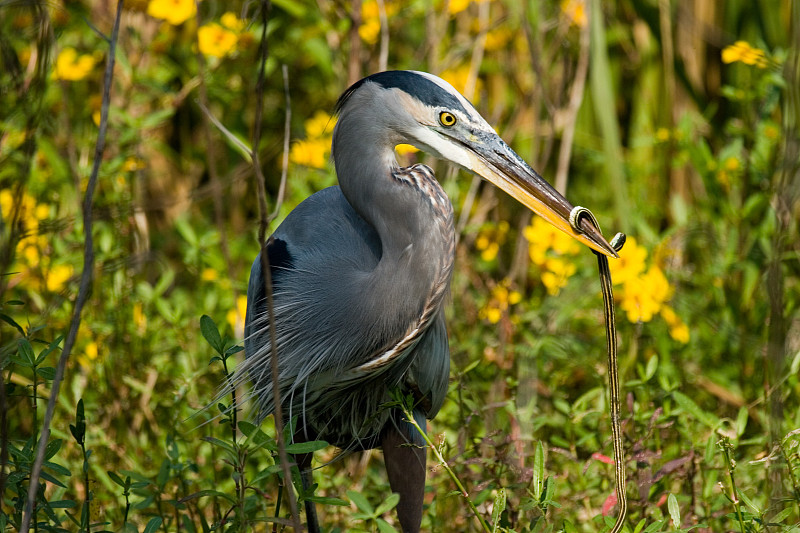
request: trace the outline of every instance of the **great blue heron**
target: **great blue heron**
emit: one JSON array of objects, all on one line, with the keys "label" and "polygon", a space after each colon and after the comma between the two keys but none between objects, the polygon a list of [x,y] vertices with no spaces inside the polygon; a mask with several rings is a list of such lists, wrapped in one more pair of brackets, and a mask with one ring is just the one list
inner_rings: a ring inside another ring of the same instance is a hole
[{"label": "great blue heron", "polygon": [[[616,253],[594,226],[585,222],[577,234],[569,224],[572,205],[536,173],[503,141],[465,98],[445,81],[426,72],[388,71],[365,77],[346,90],[337,103],[338,121],[334,129],[332,151],[339,185],[319,191],[297,206],[271,236],[266,246],[271,273],[281,402],[287,419],[297,415],[296,439],[322,439],[347,451],[382,446],[391,489],[401,496],[396,512],[404,532],[419,531],[423,504],[426,454],[421,437],[397,409],[381,407],[390,401],[393,389],[414,396],[414,416],[421,427],[436,415],[445,399],[449,372],[449,351],[443,308],[453,268],[455,241],[452,205],[429,167],[421,164],[401,168],[395,158],[395,146],[404,142],[477,174],[491,182],[554,225],[600,253],[616,257]],[[260,419],[274,412],[269,321],[264,278],[260,257],[253,264],[249,283],[245,338],[246,360],[238,371],[240,380],[249,376]],[[318,530],[313,502],[305,507],[310,531]],[[305,483],[310,483],[310,456],[299,460]]]}]

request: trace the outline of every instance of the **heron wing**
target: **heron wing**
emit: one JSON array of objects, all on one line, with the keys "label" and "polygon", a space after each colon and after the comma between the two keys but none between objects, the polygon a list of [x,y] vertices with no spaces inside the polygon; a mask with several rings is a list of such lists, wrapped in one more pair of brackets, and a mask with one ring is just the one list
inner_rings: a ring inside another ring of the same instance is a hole
[{"label": "heron wing", "polygon": [[[303,414],[301,422],[330,442],[345,447],[347,443],[375,437],[386,422],[387,415],[379,407],[390,399],[389,390],[402,385],[410,367],[415,364],[424,376],[411,379],[425,396],[436,392],[428,403],[440,406],[446,390],[449,361],[443,318],[431,322],[439,325],[422,331],[402,347],[402,352],[387,365],[364,371],[352,372],[394,346],[414,326],[399,316],[397,324],[386,324],[386,317],[393,317],[392,302],[385,302],[386,313],[381,317],[367,316],[361,306],[364,299],[375,295],[365,294],[365,280],[381,259],[381,245],[377,232],[355,212],[337,187],[331,187],[313,195],[295,208],[270,238],[267,248],[272,283],[281,399],[288,416]],[[237,379],[242,380],[248,375],[254,384],[252,393],[257,403],[259,419],[266,416],[274,410],[271,373],[271,347],[264,275],[259,255],[253,264],[248,291],[248,305],[245,330],[246,361],[238,373]],[[420,345],[427,352],[436,351],[438,363],[432,366],[442,375],[431,377],[425,363],[414,363]]]}]

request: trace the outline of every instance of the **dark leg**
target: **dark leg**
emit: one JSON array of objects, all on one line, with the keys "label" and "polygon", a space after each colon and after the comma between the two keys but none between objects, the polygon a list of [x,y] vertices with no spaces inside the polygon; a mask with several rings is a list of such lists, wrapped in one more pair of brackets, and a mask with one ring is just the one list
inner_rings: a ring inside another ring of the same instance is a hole
[{"label": "dark leg", "polygon": [[[311,468],[311,463],[313,454],[311,453],[294,456],[301,474],[302,483],[304,491],[309,490],[313,483],[313,472]],[[319,526],[315,503],[311,501],[305,500],[305,508],[307,524],[308,533],[320,533],[321,530]]]},{"label": "dark leg", "polygon": [[382,433],[381,443],[383,448],[386,468],[391,489],[400,495],[400,500],[396,509],[401,526],[404,533],[417,533],[420,529],[425,486],[426,470],[426,448],[419,443],[421,437],[415,434],[418,430],[403,420],[396,420],[394,425],[391,421]]}]

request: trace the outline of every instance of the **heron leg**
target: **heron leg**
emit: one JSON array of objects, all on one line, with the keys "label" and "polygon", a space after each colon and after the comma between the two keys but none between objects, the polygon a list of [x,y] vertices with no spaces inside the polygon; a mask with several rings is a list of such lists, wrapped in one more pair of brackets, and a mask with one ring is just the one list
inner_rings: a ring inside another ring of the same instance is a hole
[{"label": "heron leg", "polygon": [[[311,463],[313,455],[312,453],[300,454],[294,456],[301,474],[301,478],[304,491],[308,491],[313,484],[313,471],[311,467]],[[316,506],[313,501],[305,500],[304,504],[305,508],[308,532],[311,533],[321,533],[316,510]]]},{"label": "heron leg", "polygon": [[[407,422],[395,419],[394,423],[390,422],[383,431],[381,439],[387,473],[392,491],[398,493],[400,497],[396,510],[402,529],[404,533],[417,533],[420,529],[425,488],[426,468],[426,450],[416,429]],[[414,418],[422,418],[424,428],[424,415]]]}]

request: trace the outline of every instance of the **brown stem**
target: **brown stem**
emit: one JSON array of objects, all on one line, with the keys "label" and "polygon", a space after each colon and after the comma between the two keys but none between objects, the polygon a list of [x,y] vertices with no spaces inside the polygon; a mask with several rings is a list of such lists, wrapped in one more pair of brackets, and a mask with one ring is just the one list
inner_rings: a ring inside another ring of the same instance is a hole
[{"label": "brown stem", "polygon": [[94,277],[94,255],[92,229],[92,211],[94,194],[105,147],[115,55],[123,4],[123,0],[118,0],[116,16],[109,43],[109,50],[104,77],[104,84],[99,131],[95,149],[94,159],[83,202],[84,263],[79,290],[65,343],[59,359],[38,444],[37,455],[31,472],[29,488],[20,533],[27,533],[29,529],[50,431],[50,426],[58,396],[60,385],[64,375],[65,368],[76,339],[81,320],[81,312],[90,295]]}]

